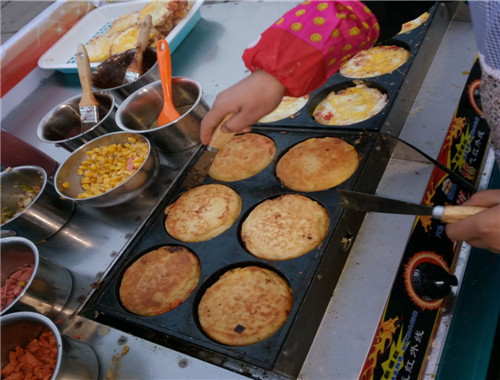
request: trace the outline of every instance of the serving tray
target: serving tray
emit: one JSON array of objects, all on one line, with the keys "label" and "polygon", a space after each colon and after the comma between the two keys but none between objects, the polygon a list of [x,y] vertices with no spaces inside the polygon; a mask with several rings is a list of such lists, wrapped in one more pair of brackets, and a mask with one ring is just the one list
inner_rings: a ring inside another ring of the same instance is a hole
[{"label": "serving tray", "polygon": [[[80,20],[61,38],[38,59],[38,66],[44,69],[54,69],[66,73],[77,73],[77,67],[75,55],[77,45],[80,43],[87,44],[91,39],[107,32],[115,20],[121,16],[141,9],[150,1],[142,0],[136,1],[120,2],[99,7],[87,14]],[[185,18],[180,21],[165,38],[169,45],[172,54],[201,18],[200,8],[205,0],[196,0]],[[101,62],[91,63],[91,68],[97,67]]]},{"label": "serving tray", "polygon": [[[356,231],[350,226],[346,227],[342,209],[335,188],[318,192],[300,193],[315,200],[326,209],[330,217],[330,226],[327,236],[319,246],[301,257],[283,261],[268,261],[252,256],[244,247],[239,238],[241,224],[253,207],[264,200],[284,194],[297,193],[283,186],[275,175],[275,167],[281,155],[294,145],[309,138],[336,137],[343,139],[355,147],[360,157],[360,164],[357,171],[338,187],[350,189],[354,187],[363,166],[376,141],[376,135],[368,132],[310,131],[300,129],[275,131],[261,129],[258,133],[268,136],[276,143],[277,151],[274,161],[263,171],[248,179],[232,182],[222,182],[207,178],[204,183],[221,183],[234,189],[242,198],[242,211],[235,223],[224,233],[205,242],[185,243],[170,237],[165,230],[165,207],[174,201],[184,190],[180,188],[183,176],[162,201],[107,275],[102,283],[82,309],[82,314],[149,340],[223,366],[234,371],[247,373],[256,378],[284,377],[296,377],[316,332],[317,325],[304,330],[304,323],[320,322],[346,259],[351,246],[341,239],[350,239]],[[285,277],[293,290],[293,307],[285,324],[269,338],[249,346],[233,347],[217,343],[204,334],[197,321],[197,304],[206,289],[224,272],[233,268],[248,265],[262,266],[275,271]],[[143,317],[130,313],[120,303],[118,291],[124,271],[142,255],[163,245],[179,245],[187,247],[198,256],[201,266],[201,277],[195,290],[186,301],[171,311],[157,316]],[[293,358],[295,366],[288,365],[289,358]]]}]

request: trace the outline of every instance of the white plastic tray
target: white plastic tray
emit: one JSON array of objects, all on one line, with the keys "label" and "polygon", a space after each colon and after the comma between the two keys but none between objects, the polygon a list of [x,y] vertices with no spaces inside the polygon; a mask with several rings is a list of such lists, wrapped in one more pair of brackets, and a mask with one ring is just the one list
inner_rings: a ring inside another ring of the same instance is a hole
[{"label": "white plastic tray", "polygon": [[[76,48],[79,43],[86,44],[92,38],[105,33],[111,26],[114,20],[125,14],[133,12],[142,9],[149,1],[137,0],[139,1],[122,2],[99,7],[87,14],[81,19],[61,38],[38,59],[38,66],[44,69],[56,69],[62,72],[69,73],[77,73],[77,66],[75,56]],[[168,43],[172,54],[182,41],[194,27],[201,17],[200,8],[204,0],[196,0],[186,17],[180,21],[168,35],[165,39]],[[91,63],[92,68],[96,67],[101,63]]]}]

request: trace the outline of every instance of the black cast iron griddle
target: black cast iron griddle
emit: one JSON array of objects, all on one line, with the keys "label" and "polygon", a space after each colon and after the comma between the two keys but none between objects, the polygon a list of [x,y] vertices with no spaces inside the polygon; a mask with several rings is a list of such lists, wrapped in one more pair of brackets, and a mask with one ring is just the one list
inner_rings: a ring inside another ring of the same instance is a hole
[{"label": "black cast iron griddle", "polygon": [[[234,182],[219,182],[207,177],[204,183],[222,183],[236,190],[242,198],[242,212],[234,225],[222,234],[205,242],[185,243],[174,239],[166,233],[164,225],[165,220],[164,209],[178,197],[184,190],[177,186],[165,197],[104,279],[82,310],[84,315],[149,340],[240,372],[246,367],[249,375],[258,378],[274,376],[296,377],[299,373],[271,374],[279,358],[288,355],[295,361],[304,360],[317,328],[304,329],[301,321],[300,326],[294,324],[300,315],[308,321],[320,322],[336,282],[347,257],[347,252],[329,248],[332,237],[342,229],[338,227],[343,211],[335,188],[319,192],[301,193],[315,200],[327,209],[331,222],[327,237],[317,248],[299,258],[277,262],[262,260],[253,256],[245,250],[239,236],[241,224],[254,206],[263,201],[283,194],[296,193],[281,185],[275,174],[275,167],[279,157],[291,147],[309,138],[334,137],[342,138],[356,148],[361,159],[357,172],[338,187],[352,189],[376,140],[376,134],[364,132],[313,131],[309,130],[261,131],[257,132],[272,138],[278,148],[276,158],[264,171],[248,179]],[[266,340],[251,345],[240,347],[226,346],[215,342],[204,333],[197,320],[197,304],[204,291],[226,271],[233,268],[248,265],[257,265],[272,269],[287,279],[293,291],[293,306],[287,321],[282,328]],[[192,295],[185,302],[169,312],[157,316],[141,317],[128,312],[120,303],[118,292],[123,272],[142,255],[162,245],[183,245],[192,250],[199,258],[201,265],[201,275],[199,283]],[[321,294],[309,294],[312,307],[302,308],[312,284],[322,279],[316,276],[323,260],[335,268],[327,268],[329,289]],[[286,351],[283,346],[291,346]]]}]

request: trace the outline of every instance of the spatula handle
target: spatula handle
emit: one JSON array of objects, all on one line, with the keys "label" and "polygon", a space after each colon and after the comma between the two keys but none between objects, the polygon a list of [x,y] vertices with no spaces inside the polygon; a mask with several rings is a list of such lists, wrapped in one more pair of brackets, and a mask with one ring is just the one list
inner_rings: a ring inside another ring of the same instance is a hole
[{"label": "spatula handle", "polygon": [[233,113],[228,113],[230,114],[226,115],[216,128],[212,136],[209,146],[210,147],[217,150],[223,147],[237,132],[225,132],[220,129],[224,124],[226,122],[233,116]]},{"label": "spatula handle", "polygon": [[473,215],[488,208],[485,207],[463,206],[445,206],[443,212],[441,219],[444,222],[448,223],[452,223],[457,222],[469,216]]},{"label": "spatula handle", "polygon": [[89,58],[86,50],[83,44],[79,44],[77,50],[76,57],[78,72],[79,77],[82,89],[82,94],[79,106],[98,106],[99,104],[93,93],[92,89],[91,80],[91,71]]},{"label": "spatula handle", "polygon": [[133,59],[128,67],[126,71],[130,71],[142,74],[143,70],[143,56],[149,42],[149,37],[152,25],[152,17],[148,13],[144,19],[139,32],[135,51]]}]

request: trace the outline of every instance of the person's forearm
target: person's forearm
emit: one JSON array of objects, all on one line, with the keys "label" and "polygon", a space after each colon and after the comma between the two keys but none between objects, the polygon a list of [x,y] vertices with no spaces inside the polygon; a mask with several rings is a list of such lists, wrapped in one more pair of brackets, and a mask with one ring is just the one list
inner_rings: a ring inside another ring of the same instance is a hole
[{"label": "person's forearm", "polygon": [[243,57],[245,64],[252,72],[256,70],[264,70],[278,79],[286,88],[286,95],[299,96],[308,94],[320,86],[332,75],[337,72],[340,66],[362,49],[370,48],[377,39],[379,34],[376,18],[361,1],[312,1],[302,3],[287,13],[263,33],[257,42],[245,50]]}]

